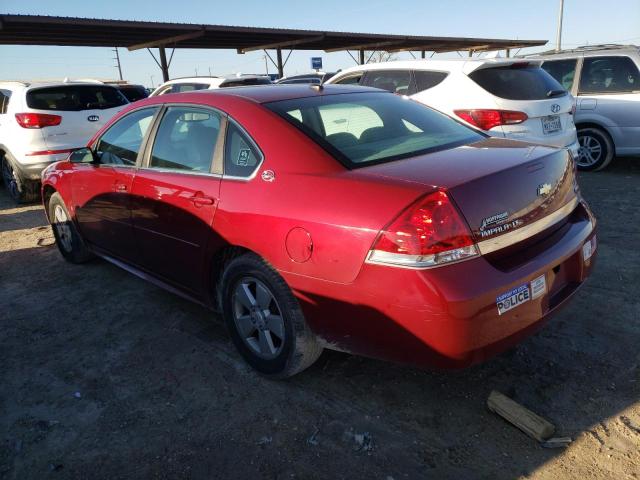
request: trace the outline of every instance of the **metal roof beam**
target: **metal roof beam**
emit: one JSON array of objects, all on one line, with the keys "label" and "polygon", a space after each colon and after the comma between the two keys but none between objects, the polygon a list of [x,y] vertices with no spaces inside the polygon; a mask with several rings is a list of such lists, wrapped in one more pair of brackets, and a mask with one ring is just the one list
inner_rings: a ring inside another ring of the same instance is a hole
[{"label": "metal roof beam", "polygon": [[177,43],[181,41],[188,40],[201,37],[205,34],[205,30],[203,29],[197,31],[156,40],[146,42],[129,46],[126,48],[130,51],[133,51],[146,48],[159,47],[173,44]]},{"label": "metal roof beam", "polygon": [[237,54],[242,54],[254,51],[261,50],[274,49],[281,48],[279,49],[310,43],[321,41],[325,39],[325,35],[319,35],[317,36],[309,37],[270,43],[264,45],[260,45],[237,49]]},{"label": "metal roof beam", "polygon": [[331,48],[323,50],[327,53],[349,50],[378,50],[382,47],[385,47],[405,43],[406,40],[402,39],[402,40],[387,41],[381,42],[360,44],[358,45],[352,45],[340,47]]}]

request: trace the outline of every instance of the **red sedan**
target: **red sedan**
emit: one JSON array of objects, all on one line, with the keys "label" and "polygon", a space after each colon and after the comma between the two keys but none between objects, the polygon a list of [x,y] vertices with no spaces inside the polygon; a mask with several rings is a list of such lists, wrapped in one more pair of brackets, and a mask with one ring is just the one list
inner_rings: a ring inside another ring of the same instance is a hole
[{"label": "red sedan", "polygon": [[573,161],[568,151],[486,137],[437,112],[405,98],[372,88],[295,85],[239,88],[161,96],[136,102],[115,117],[86,147],[43,172],[42,196],[62,256],[77,264],[97,255],[161,286],[223,313],[234,343],[248,363],[263,374],[278,377],[291,376],[315,362],[324,347],[423,366],[462,367],[489,357],[529,335],[576,292],[592,270],[596,248],[595,219],[579,192]]}]

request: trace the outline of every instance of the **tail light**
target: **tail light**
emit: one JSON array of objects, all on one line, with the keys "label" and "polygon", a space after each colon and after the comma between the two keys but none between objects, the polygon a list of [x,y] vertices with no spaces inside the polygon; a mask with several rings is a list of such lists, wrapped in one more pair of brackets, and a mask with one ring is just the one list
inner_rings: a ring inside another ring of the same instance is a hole
[{"label": "tail light", "polygon": [[455,114],[467,122],[483,130],[489,130],[497,126],[519,124],[529,119],[526,113],[517,111],[482,109],[474,109],[472,110],[454,110]]},{"label": "tail light", "polygon": [[445,191],[436,191],[424,197],[404,211],[380,233],[367,258],[367,262],[416,268],[432,267],[469,258],[479,254],[466,222],[453,204]]},{"label": "tail light", "polygon": [[37,129],[46,127],[59,125],[61,123],[62,117],[58,115],[35,113],[16,113],[15,117],[19,125],[24,128],[33,129]]}]

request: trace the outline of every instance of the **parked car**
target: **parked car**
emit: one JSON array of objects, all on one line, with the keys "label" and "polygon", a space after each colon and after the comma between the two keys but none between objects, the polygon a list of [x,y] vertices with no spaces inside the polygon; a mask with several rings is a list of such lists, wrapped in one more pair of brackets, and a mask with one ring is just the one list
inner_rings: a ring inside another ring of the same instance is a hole
[{"label": "parked car", "polygon": [[179,93],[197,90],[215,89],[231,87],[255,85],[267,85],[272,83],[269,77],[265,76],[247,75],[236,75],[227,77],[188,77],[169,80],[158,87],[149,95],[152,97],[169,93]]},{"label": "parked car", "polygon": [[0,161],[3,181],[11,197],[17,202],[33,201],[38,197],[41,171],[51,163],[66,158],[72,150],[83,146],[110,119],[129,102],[115,87],[93,83],[46,83],[0,82]]},{"label": "parked car", "polygon": [[335,75],[335,72],[326,73],[324,72],[315,72],[311,73],[303,74],[285,77],[276,81],[275,83],[280,84],[320,84],[327,80]]},{"label": "parked car", "polygon": [[149,98],[130,105],[82,149],[43,173],[43,202],[62,256],[77,264],[97,255],[170,290],[222,312],[235,345],[247,362],[264,375],[288,377],[314,363],[324,347],[423,366],[460,367],[485,359],[533,332],[576,292],[592,271],[596,248],[595,221],[577,186],[574,162],[567,150],[489,137],[421,104],[380,90],[361,87],[284,85],[276,88],[250,87],[203,91]]},{"label": "parked car", "polygon": [[344,70],[325,83],[332,84],[356,84],[380,88],[402,95],[407,95],[416,100],[462,121],[469,125],[490,135],[567,148],[577,157],[579,148],[573,118],[573,98],[566,90],[540,67],[541,62],[518,59],[456,59],[452,60],[422,60],[386,62],[362,65]]},{"label": "parked car", "polygon": [[558,53],[552,52],[533,57],[544,62],[542,67],[576,97],[575,121],[580,147],[577,163],[581,170],[600,170],[606,167],[615,156],[640,156],[640,46],[600,45],[562,51]]}]

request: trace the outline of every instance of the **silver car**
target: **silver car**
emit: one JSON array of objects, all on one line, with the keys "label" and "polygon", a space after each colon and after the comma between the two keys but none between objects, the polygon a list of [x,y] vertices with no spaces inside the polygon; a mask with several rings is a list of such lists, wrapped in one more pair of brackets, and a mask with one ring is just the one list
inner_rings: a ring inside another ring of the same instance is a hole
[{"label": "silver car", "polygon": [[576,97],[575,121],[580,145],[577,163],[581,170],[600,170],[606,167],[615,156],[640,156],[640,46],[607,45],[582,47],[572,50],[540,54],[533,57],[544,61],[542,67]]}]

